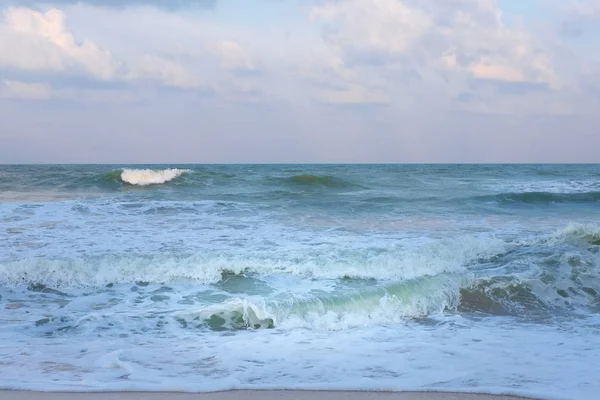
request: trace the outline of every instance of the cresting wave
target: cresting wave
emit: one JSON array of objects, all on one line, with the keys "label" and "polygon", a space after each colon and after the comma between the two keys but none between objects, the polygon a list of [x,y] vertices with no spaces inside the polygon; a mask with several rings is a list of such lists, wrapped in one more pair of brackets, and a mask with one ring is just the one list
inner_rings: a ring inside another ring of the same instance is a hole
[{"label": "cresting wave", "polygon": [[[525,317],[529,320],[553,318],[557,310],[570,311],[575,307],[600,311],[600,281],[593,282],[587,281],[576,288],[560,289],[562,287],[576,284],[556,275],[553,282],[546,282],[541,278],[535,279],[501,276],[489,278],[478,278],[472,273],[444,273],[437,275],[379,285],[373,284],[340,291],[264,297],[256,295],[230,298],[214,304],[201,306],[191,305],[182,310],[170,312],[170,316],[182,329],[208,329],[216,331],[277,328],[288,329],[302,328],[311,329],[342,330],[357,327],[397,323],[411,319],[429,318],[448,313],[465,312],[486,315]],[[147,294],[142,293],[148,284],[140,282],[135,287],[136,302],[162,302],[177,294],[172,287],[150,288]],[[54,320],[52,329],[76,328],[69,317],[58,315],[40,320],[35,323],[42,326]],[[38,292],[64,300],[73,298],[69,294],[40,285],[29,286],[29,291]],[[171,307],[181,309],[181,302],[172,302]],[[77,324],[87,322],[85,317]],[[161,292],[168,295],[155,295]]]},{"label": "cresting wave", "polygon": [[[396,323],[408,318],[421,318],[447,312],[468,312],[519,317],[547,318],[556,315],[556,310],[573,313],[579,310],[600,312],[600,276],[595,255],[600,251],[600,228],[594,225],[571,224],[565,228],[526,244],[513,246],[493,239],[478,240],[473,238],[450,241],[438,241],[414,250],[391,269],[393,258],[377,259],[377,263],[364,268],[335,264],[317,266],[309,264],[277,263],[255,260],[227,260],[195,258],[109,259],[69,262],[26,261],[0,266],[0,283],[6,286],[29,285],[29,291],[71,298],[75,287],[95,287],[102,291],[104,286],[125,285],[111,289],[131,294],[130,285],[135,284],[135,295],[143,298],[144,288],[150,283],[154,284],[144,301],[169,301],[168,297],[154,296],[161,283],[169,293],[190,289],[190,281],[211,285],[217,303],[198,300],[184,307],[173,299],[172,317],[184,328],[206,328],[214,330],[273,328],[303,328],[336,330],[369,325]],[[274,292],[268,288],[274,275],[289,274],[301,279],[317,277],[328,283],[332,290],[311,290],[307,292]],[[511,270],[511,265],[521,263],[525,256],[529,264],[526,273],[522,270]],[[263,286],[267,291],[261,294],[248,292],[247,288]],[[566,247],[571,251],[556,251],[555,244]],[[494,264],[489,270],[484,266]]]},{"label": "cresting wave", "polygon": [[583,241],[593,245],[600,245],[600,226],[589,224],[572,223],[552,234],[549,240],[557,242],[569,242],[575,240]]},{"label": "cresting wave", "polygon": [[469,274],[442,274],[436,276],[424,277],[404,282],[391,283],[386,285],[369,287],[344,293],[331,293],[271,300],[258,297],[234,298],[218,304],[174,313],[173,317],[186,327],[194,326],[200,328],[205,326],[213,330],[255,329],[280,327],[285,328],[304,328],[338,330],[356,327],[399,322],[408,318],[418,318],[456,309],[460,302],[460,291],[461,287],[470,285],[473,279]]},{"label": "cresting wave", "polygon": [[182,280],[197,284],[214,284],[222,280],[224,275],[255,274],[262,277],[278,274],[286,274],[304,278],[329,280],[342,279],[358,279],[386,281],[397,281],[447,273],[463,272],[468,265],[487,260],[506,251],[507,243],[495,238],[466,236],[449,239],[434,240],[423,245],[397,251],[390,251],[368,257],[360,252],[341,259],[333,250],[320,262],[308,259],[302,262],[276,258],[231,258],[199,254],[187,256],[164,255],[142,256],[102,256],[83,259],[51,259],[33,258],[0,264],[0,285],[11,286],[38,284],[60,289],[77,288],[101,288],[110,284],[128,284],[141,281],[150,283],[165,284]]},{"label": "cresting wave", "polygon": [[529,278],[510,276],[477,277],[472,273],[451,274],[447,273],[387,284],[370,286],[346,292],[327,293],[274,300],[270,300],[255,296],[229,299],[221,303],[172,314],[184,326],[207,327],[213,330],[252,329],[282,327],[338,330],[361,326],[395,323],[408,319],[425,318],[446,313],[463,312],[487,315],[496,315],[542,319],[555,317],[557,311],[580,312],[600,312],[600,277],[592,274],[585,275],[585,267],[573,265],[574,276],[565,276],[557,272]]},{"label": "cresting wave", "polygon": [[163,184],[179,177],[184,174],[191,172],[190,170],[184,169],[169,168],[169,169],[160,170],[140,169],[123,169],[120,175],[120,179],[124,182],[133,185],[144,186],[156,184]]},{"label": "cresting wave", "polygon": [[522,248],[528,251],[537,247],[545,255],[547,245],[576,243],[595,251],[595,246],[600,246],[600,227],[595,225],[572,224],[552,233],[525,241],[521,240],[511,243],[492,237],[463,236],[450,239],[440,239],[412,248],[386,252],[367,257],[358,253],[347,259],[341,259],[334,252],[321,263],[308,259],[304,262],[274,258],[232,258],[199,254],[184,256],[168,255],[112,255],[74,259],[54,259],[34,258],[0,262],[0,285],[11,287],[22,285],[40,284],[59,289],[78,288],[101,288],[110,284],[127,284],[141,281],[159,284],[166,284],[183,280],[198,284],[215,284],[228,275],[253,274],[264,277],[274,274],[285,274],[312,279],[369,279],[391,282],[441,274],[465,272],[469,265],[483,263],[507,253]]}]

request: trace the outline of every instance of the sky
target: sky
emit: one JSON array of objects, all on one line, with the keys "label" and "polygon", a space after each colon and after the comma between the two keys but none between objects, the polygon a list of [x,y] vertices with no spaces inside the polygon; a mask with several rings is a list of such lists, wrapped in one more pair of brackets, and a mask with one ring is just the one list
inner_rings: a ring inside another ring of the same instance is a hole
[{"label": "sky", "polygon": [[0,0],[0,163],[393,163],[600,162],[600,0],[53,0]]}]

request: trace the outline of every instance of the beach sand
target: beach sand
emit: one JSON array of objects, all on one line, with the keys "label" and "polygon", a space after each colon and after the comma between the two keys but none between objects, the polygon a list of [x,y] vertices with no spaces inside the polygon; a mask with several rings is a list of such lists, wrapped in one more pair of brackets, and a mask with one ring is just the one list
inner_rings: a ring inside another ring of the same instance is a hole
[{"label": "beach sand", "polygon": [[207,393],[146,392],[120,392],[86,393],[33,392],[27,391],[0,391],[0,399],[5,400],[75,400],[79,399],[88,400],[281,400],[317,400],[321,399],[334,400],[474,400],[523,400],[527,398],[514,396],[465,393],[414,392],[373,392],[341,391],[307,391],[285,390],[236,390],[230,391]]}]

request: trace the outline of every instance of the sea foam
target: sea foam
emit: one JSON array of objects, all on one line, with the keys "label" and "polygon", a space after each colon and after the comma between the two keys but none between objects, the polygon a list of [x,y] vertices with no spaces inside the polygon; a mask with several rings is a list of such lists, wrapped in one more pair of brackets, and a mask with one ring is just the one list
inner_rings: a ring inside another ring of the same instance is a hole
[{"label": "sea foam", "polygon": [[[302,262],[250,256],[226,257],[218,255],[198,254],[183,256],[168,254],[140,256],[106,255],[98,257],[53,259],[39,258],[28,258],[0,263],[0,285],[11,286],[41,284],[56,288],[99,288],[111,283],[118,284],[133,283],[140,281],[162,284],[182,280],[199,284],[213,284],[222,280],[224,274],[239,274],[246,273],[264,277],[275,274],[289,275],[312,279],[370,279],[393,282],[446,273],[462,273],[469,264],[494,257],[506,251],[508,244],[498,239],[485,237],[460,236],[452,239],[432,240],[428,243],[395,250],[391,249],[378,255],[370,257],[368,251],[345,254],[332,249],[316,259],[308,259],[309,253],[301,253],[307,258]],[[303,251],[315,252],[312,248]]]}]

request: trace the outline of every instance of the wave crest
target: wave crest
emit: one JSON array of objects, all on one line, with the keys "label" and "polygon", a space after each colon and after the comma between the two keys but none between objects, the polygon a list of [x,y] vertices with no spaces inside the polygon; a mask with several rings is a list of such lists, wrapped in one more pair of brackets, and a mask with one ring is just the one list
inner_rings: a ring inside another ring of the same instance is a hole
[{"label": "wave crest", "polygon": [[550,239],[556,241],[561,241],[582,240],[593,245],[600,245],[600,226],[592,224],[571,223],[563,229],[557,231]]},{"label": "wave crest", "polygon": [[190,172],[190,170],[184,169],[169,168],[169,169],[160,170],[140,169],[124,169],[120,175],[120,179],[124,182],[132,185],[143,186],[166,183],[181,176],[182,175]]},{"label": "wave crest", "polygon": [[492,315],[531,316],[538,318],[551,318],[557,309],[572,310],[596,309],[600,304],[600,281],[592,279],[572,279],[562,276],[554,276],[552,282],[547,282],[547,277],[523,279],[516,276],[476,277],[472,273],[454,274],[445,273],[379,286],[375,286],[339,293],[312,293],[305,296],[279,299],[266,299],[256,296],[229,299],[223,302],[201,308],[176,312],[173,316],[187,326],[191,324],[219,331],[224,330],[279,328],[297,328],[339,330],[357,327],[398,323],[408,319],[426,318],[445,313],[463,312]]},{"label": "wave crest", "polygon": [[507,251],[507,244],[500,239],[468,236],[429,242],[416,248],[392,251],[374,256],[361,252],[336,260],[340,254],[334,253],[321,259],[308,259],[303,262],[268,258],[231,258],[220,256],[198,254],[186,256],[178,256],[171,254],[148,256],[128,256],[116,255],[82,259],[44,259],[40,258],[26,259],[0,264],[0,285],[41,284],[57,288],[102,287],[111,283],[118,284],[139,282],[164,283],[180,280],[186,280],[204,284],[213,284],[221,281],[223,273],[231,274],[252,273],[262,276],[277,274],[286,274],[313,279],[374,279],[384,281],[406,280],[445,273],[463,273],[468,265],[487,260]]},{"label": "wave crest", "polygon": [[323,187],[330,188],[345,188],[355,186],[357,186],[342,179],[333,176],[325,175],[300,174],[285,178],[285,182],[292,185],[307,186]]},{"label": "wave crest", "polygon": [[449,274],[436,275],[412,280],[343,293],[331,293],[278,300],[267,300],[256,297],[230,299],[224,302],[197,309],[178,312],[173,315],[176,319],[183,321],[188,325],[194,322],[214,330],[248,329],[271,328],[275,327],[338,330],[356,327],[399,322],[407,318],[420,318],[457,308],[460,301],[460,288],[471,284],[473,278],[469,275]]}]

